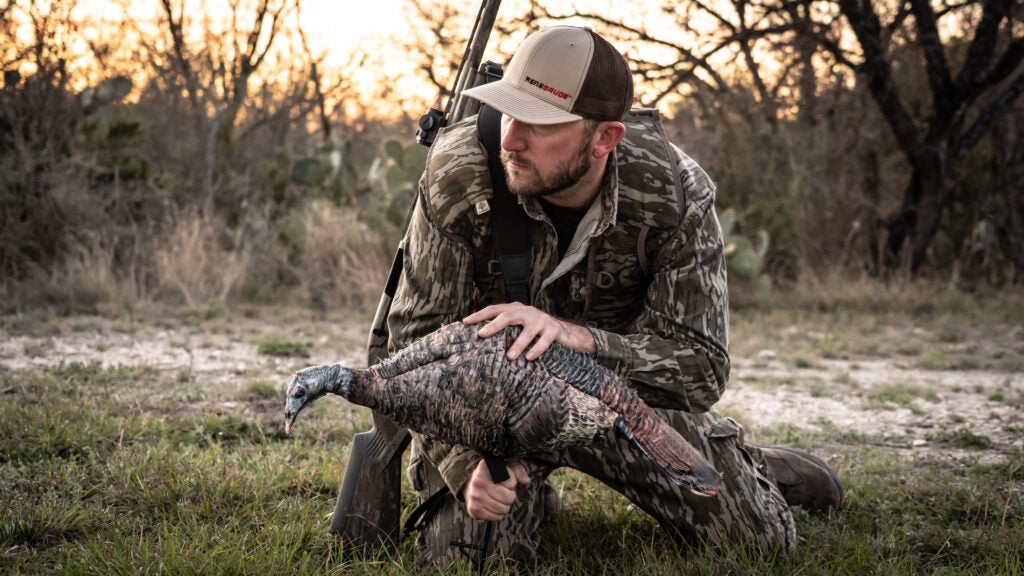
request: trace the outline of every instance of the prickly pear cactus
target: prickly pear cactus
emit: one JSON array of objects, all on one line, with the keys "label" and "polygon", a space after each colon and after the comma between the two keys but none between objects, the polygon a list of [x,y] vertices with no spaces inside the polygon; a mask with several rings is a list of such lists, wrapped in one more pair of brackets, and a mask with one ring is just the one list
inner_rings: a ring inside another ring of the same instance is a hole
[{"label": "prickly pear cactus", "polygon": [[355,167],[350,163],[351,141],[340,142],[330,141],[314,149],[312,155],[298,159],[292,164],[291,181],[302,186],[324,189],[326,195],[338,203],[357,200],[368,191],[359,187],[359,177]]},{"label": "prickly pear cactus", "polygon": [[100,108],[125,97],[131,92],[132,86],[132,82],[127,76],[117,76],[104,80],[99,85],[86,88],[77,96],[84,111],[88,114],[93,112]]},{"label": "prickly pear cactus", "polygon": [[384,151],[391,161],[385,175],[385,180],[390,201],[386,211],[388,220],[394,223],[401,223],[412,201],[417,183],[425,165],[428,148],[414,142],[404,145],[396,140],[389,140],[384,145]]},{"label": "prickly pear cactus", "polygon": [[428,149],[413,142],[403,146],[398,140],[389,140],[384,145],[385,154],[393,161],[386,174],[386,182],[389,191],[392,195],[396,195],[406,190],[412,190],[424,168]]},{"label": "prickly pear cactus", "polygon": [[744,281],[753,283],[758,294],[765,297],[771,292],[772,284],[771,278],[762,271],[769,244],[769,237],[767,232],[763,230],[758,230],[756,243],[745,236],[733,232],[737,218],[735,210],[731,208],[719,213],[719,220],[725,242],[725,253],[730,276]]}]

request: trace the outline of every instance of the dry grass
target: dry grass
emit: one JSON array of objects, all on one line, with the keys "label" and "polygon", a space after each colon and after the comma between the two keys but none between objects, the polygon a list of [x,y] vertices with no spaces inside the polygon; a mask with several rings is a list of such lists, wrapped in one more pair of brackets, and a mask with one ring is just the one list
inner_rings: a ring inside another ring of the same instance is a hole
[{"label": "dry grass", "polygon": [[326,202],[313,202],[301,214],[302,242],[302,254],[299,277],[301,290],[306,300],[317,307],[332,309],[374,309],[386,281],[394,247],[357,218],[355,213]]},{"label": "dry grass", "polygon": [[82,312],[116,315],[157,305],[178,304],[205,318],[235,304],[294,302],[319,309],[374,310],[384,285],[397,241],[392,235],[370,230],[355,210],[315,200],[276,223],[254,211],[241,223],[229,227],[221,219],[190,210],[178,213],[165,231],[135,229],[119,234],[119,241],[101,231],[78,239],[60,263],[47,270],[41,269],[22,282],[3,284],[0,290],[8,311],[52,307],[65,314]]},{"label": "dry grass", "polygon": [[[954,367],[991,368],[1011,371],[1024,368],[1024,347],[1007,347],[1001,343],[1021,341],[1024,334],[1024,291],[1011,289],[988,293],[966,293],[946,284],[926,281],[884,283],[862,278],[847,278],[839,272],[824,278],[810,278],[788,289],[776,291],[769,301],[762,302],[739,295],[733,302],[732,324],[736,335],[731,342],[733,354],[754,357],[761,349],[782,347],[793,358],[853,359],[859,357],[904,357],[924,367]],[[765,322],[784,327],[780,332],[769,334],[755,328]]]},{"label": "dry grass", "polygon": [[177,218],[165,242],[156,247],[154,254],[158,283],[163,289],[175,291],[191,309],[205,302],[216,302],[224,305],[239,283],[245,281],[245,273],[253,261],[252,248],[242,241],[242,229],[229,236],[224,235],[225,227],[215,218],[189,211]]},{"label": "dry grass", "polygon": [[[289,439],[281,432],[279,387],[258,380],[241,389],[201,386],[148,366],[103,368],[97,363],[75,363],[38,370],[0,371],[0,496],[0,572],[7,574],[78,573],[401,574],[472,574],[470,565],[444,570],[419,564],[410,541],[395,553],[366,558],[345,551],[326,531],[352,432],[366,427],[338,402],[321,405]],[[795,511],[800,544],[792,553],[778,557],[741,547],[691,550],[674,545],[650,518],[595,481],[572,471],[559,472],[553,479],[566,505],[565,514],[543,528],[543,548],[537,562],[517,572],[535,574],[906,574],[1021,574],[1024,538],[1019,528],[1024,512],[1020,491],[1022,472],[1019,458],[997,465],[918,458],[909,463],[888,450],[835,430],[814,439],[840,446],[833,462],[847,486],[847,505],[840,514],[821,517]],[[991,441],[963,426],[936,440],[980,454],[991,449]],[[780,428],[772,440],[793,443],[808,441],[798,429]]]}]

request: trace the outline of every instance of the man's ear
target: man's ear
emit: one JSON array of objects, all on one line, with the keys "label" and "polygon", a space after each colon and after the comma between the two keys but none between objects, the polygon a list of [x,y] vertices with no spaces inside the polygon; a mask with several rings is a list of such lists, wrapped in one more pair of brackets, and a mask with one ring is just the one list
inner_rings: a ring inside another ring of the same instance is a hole
[{"label": "man's ear", "polygon": [[622,122],[614,121],[606,121],[600,123],[597,128],[596,133],[597,137],[594,143],[592,153],[595,158],[600,158],[609,154],[625,136],[626,128]]}]

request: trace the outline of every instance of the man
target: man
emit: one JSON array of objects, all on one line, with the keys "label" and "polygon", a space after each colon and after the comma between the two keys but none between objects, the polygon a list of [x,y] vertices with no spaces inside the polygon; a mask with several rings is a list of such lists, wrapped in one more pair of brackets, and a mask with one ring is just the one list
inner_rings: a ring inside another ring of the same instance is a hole
[{"label": "man", "polygon": [[588,354],[623,377],[725,475],[721,493],[711,498],[697,496],[667,480],[626,440],[612,434],[591,446],[568,449],[526,462],[506,461],[509,479],[495,484],[479,453],[416,436],[409,474],[422,500],[441,491],[441,503],[421,529],[418,543],[427,561],[456,561],[483,543],[487,522],[495,522],[490,553],[521,561],[535,557],[539,522],[558,509],[557,497],[545,479],[555,469],[567,465],[597,478],[652,515],[669,533],[686,541],[720,544],[747,542],[767,548],[791,548],[795,540],[793,519],[780,488],[787,490],[790,502],[818,509],[839,508],[843,492],[837,478],[824,463],[802,451],[746,445],[739,425],[709,409],[719,398],[728,379],[726,271],[721,233],[714,209],[714,184],[696,163],[666,140],[655,115],[627,118],[633,99],[633,79],[624,58],[606,41],[587,28],[557,26],[531,34],[513,56],[503,79],[465,92],[501,112],[501,158],[509,190],[517,196],[528,216],[532,250],[528,305],[508,302],[492,233],[493,192],[486,157],[473,119],[449,127],[433,144],[406,239],[404,272],[389,315],[392,348],[400,348],[446,323],[458,320],[479,325],[482,338],[513,324],[524,329],[507,354],[534,360],[554,341]]}]

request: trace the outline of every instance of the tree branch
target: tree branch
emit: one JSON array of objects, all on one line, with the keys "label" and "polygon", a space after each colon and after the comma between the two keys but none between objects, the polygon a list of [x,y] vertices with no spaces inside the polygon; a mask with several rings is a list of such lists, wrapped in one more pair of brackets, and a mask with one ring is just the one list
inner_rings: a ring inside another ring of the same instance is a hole
[{"label": "tree branch", "polygon": [[919,144],[921,137],[912,117],[898,94],[893,78],[891,66],[882,47],[881,26],[869,0],[839,0],[840,8],[857,37],[862,49],[864,62],[857,68],[866,75],[868,86],[882,113],[905,154],[912,158],[918,154]]},{"label": "tree branch", "polygon": [[991,125],[1003,114],[1024,91],[1024,72],[1021,72],[1006,88],[997,98],[983,109],[973,123],[964,133],[953,149],[951,156],[956,160],[963,158],[978,142]]},{"label": "tree branch", "polygon": [[929,0],[911,0],[910,4],[916,23],[918,43],[924,55],[925,59],[928,81],[931,89],[933,105],[936,117],[943,118],[949,118],[955,114],[957,103],[960,99],[950,73],[944,47],[939,36],[936,17]]},{"label": "tree branch", "polygon": [[[990,66],[999,37],[999,26],[1010,10],[1014,0],[985,0],[983,4],[982,19],[975,29],[974,37],[970,44],[966,58],[956,82],[956,90],[961,93],[977,94],[985,88],[985,78],[990,75]],[[1021,50],[1019,38],[1014,43],[1017,47],[1004,53],[1004,60],[1007,55],[1013,56],[1012,52]],[[1017,63],[1020,59],[1020,54],[1016,54]],[[1001,59],[1000,65],[1005,65]]]},{"label": "tree branch", "polygon": [[185,83],[186,92],[193,109],[198,109],[198,88],[194,72],[191,67],[190,57],[184,38],[185,7],[183,3],[179,16],[175,20],[172,0],[160,0],[167,20],[168,30],[171,36],[174,61]]}]

